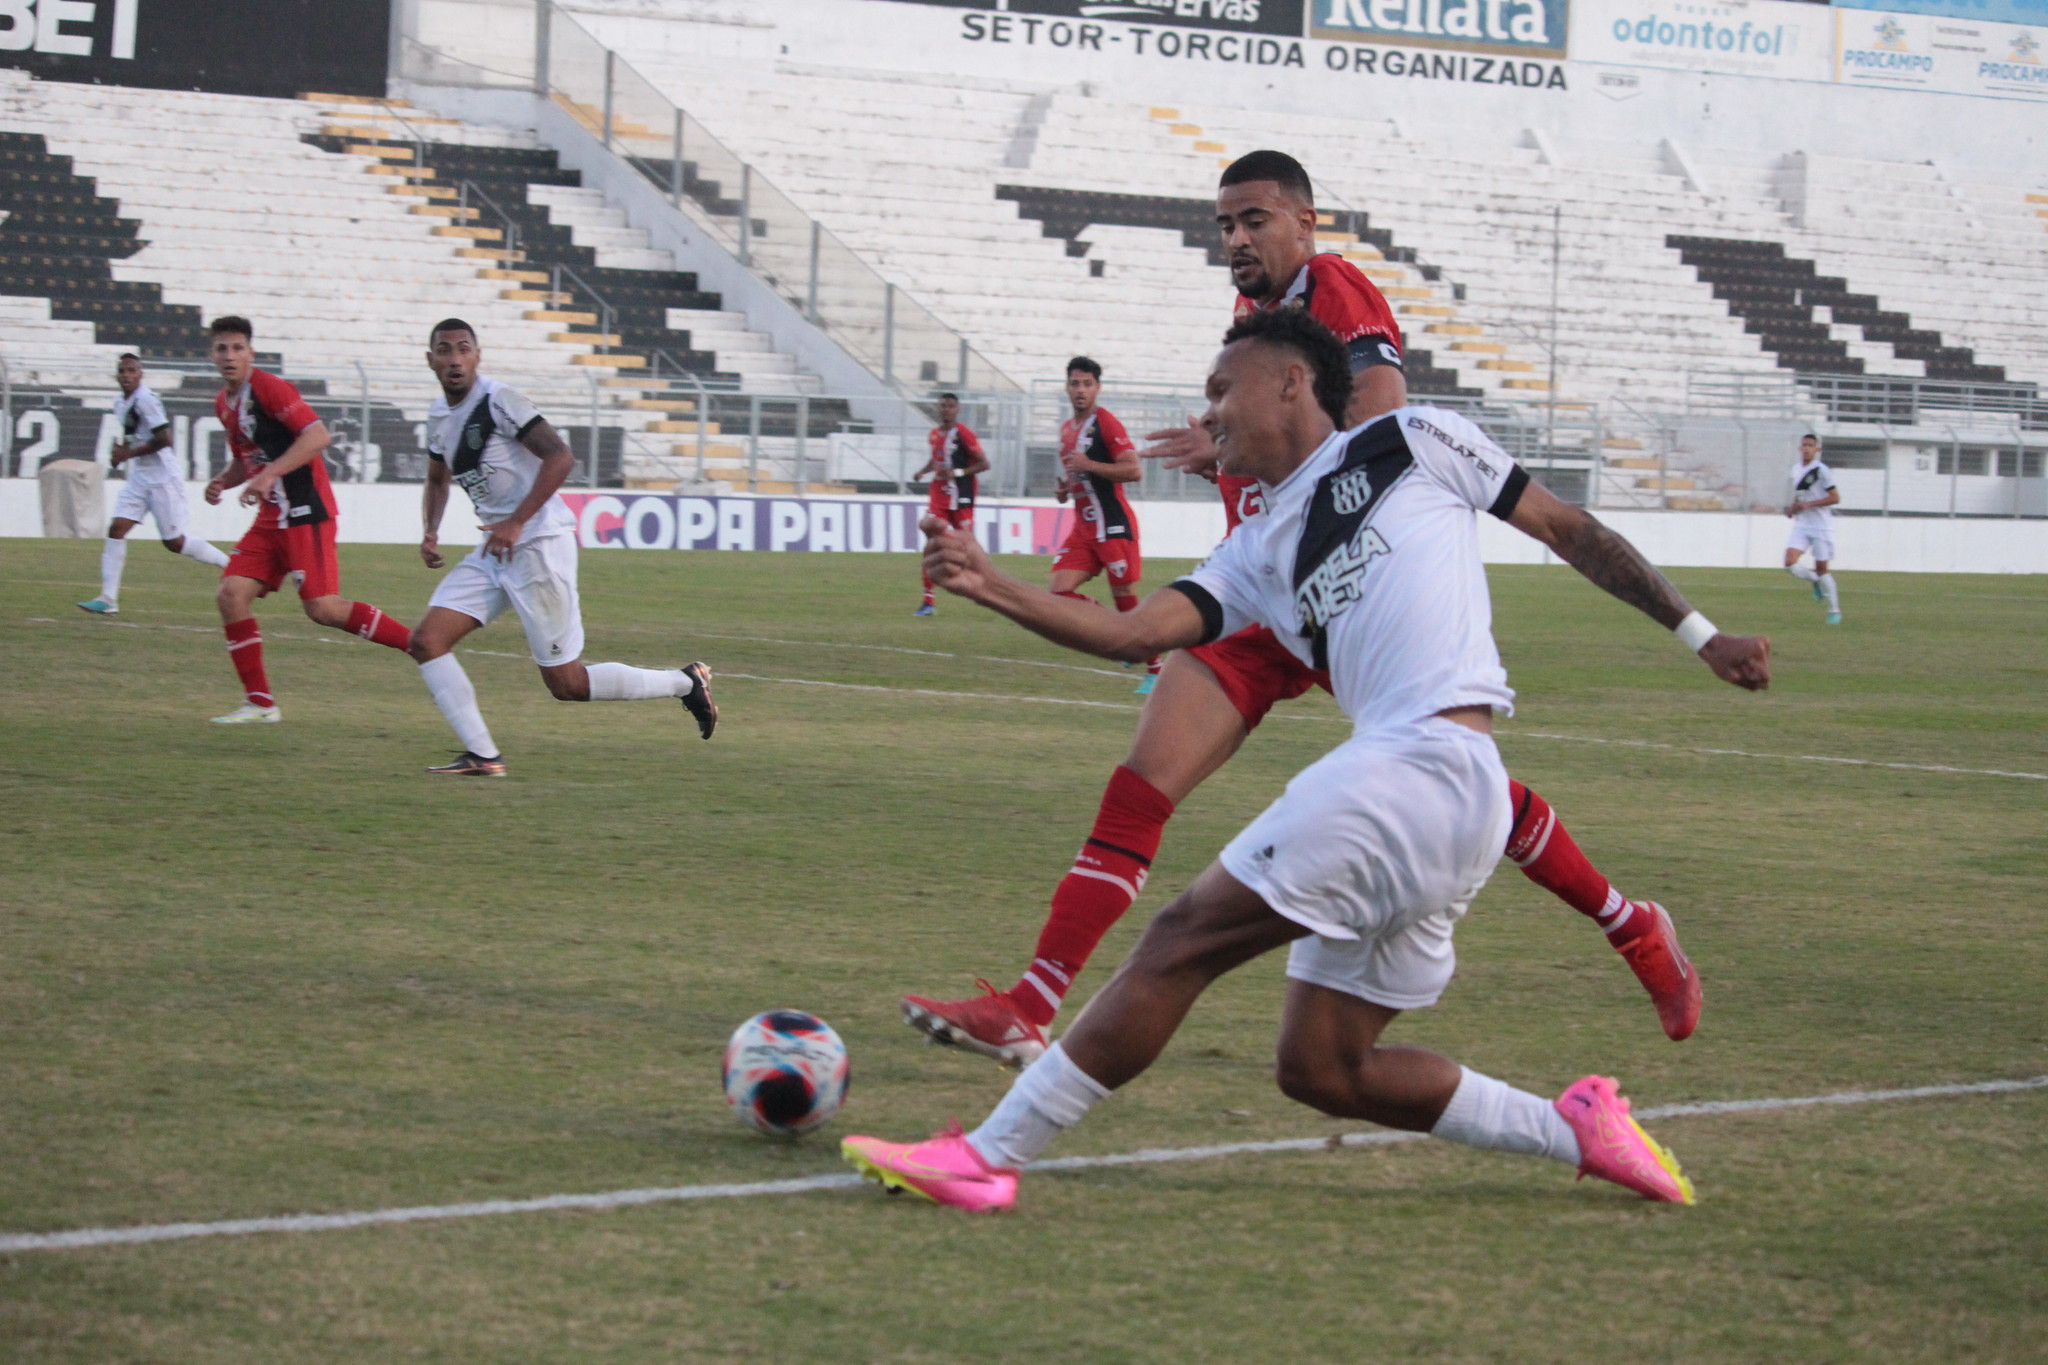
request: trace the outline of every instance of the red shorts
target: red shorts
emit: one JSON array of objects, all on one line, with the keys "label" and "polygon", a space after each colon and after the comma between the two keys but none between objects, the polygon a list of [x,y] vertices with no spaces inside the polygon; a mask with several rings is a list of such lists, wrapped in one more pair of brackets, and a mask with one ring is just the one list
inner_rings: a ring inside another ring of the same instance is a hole
[{"label": "red shorts", "polygon": [[928,505],[928,514],[940,519],[956,529],[973,530],[975,516],[973,507],[956,508],[933,503]]},{"label": "red shorts", "polygon": [[222,574],[258,580],[266,585],[266,591],[277,591],[289,574],[297,577],[300,598],[307,600],[339,594],[339,573],[336,549],[336,521],[329,520],[286,528],[252,526],[239,541]]},{"label": "red shorts", "polygon": [[1250,733],[1276,703],[1299,697],[1316,685],[1330,690],[1329,674],[1306,666],[1264,626],[1254,626],[1187,652],[1211,669]]},{"label": "red shorts", "polygon": [[1069,532],[1053,565],[1053,572],[1068,570],[1079,571],[1091,578],[1100,573],[1107,573],[1113,585],[1135,585],[1140,581],[1142,566],[1140,550],[1136,539],[1095,539],[1089,524],[1077,518]]}]

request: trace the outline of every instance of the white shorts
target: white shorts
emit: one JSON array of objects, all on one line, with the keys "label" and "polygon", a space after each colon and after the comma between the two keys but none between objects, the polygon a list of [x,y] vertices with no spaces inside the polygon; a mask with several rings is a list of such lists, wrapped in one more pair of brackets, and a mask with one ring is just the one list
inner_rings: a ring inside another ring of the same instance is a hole
[{"label": "white shorts", "polygon": [[1314,931],[1290,951],[1288,976],[1399,1010],[1434,1005],[1454,973],[1452,929],[1501,858],[1511,822],[1508,779],[1491,737],[1439,717],[1355,736],[1293,778],[1283,795],[1225,848],[1219,858],[1226,870],[1259,895],[1272,910]]},{"label": "white shorts", "polygon": [[123,483],[116,499],[113,517],[138,522],[150,517],[155,521],[159,538],[166,541],[178,539],[184,534],[188,519],[188,505],[183,482],[146,482],[130,479]]},{"label": "white shorts", "polygon": [[1803,526],[1794,520],[1788,536],[1787,548],[1806,552],[1818,561],[1832,563],[1835,557],[1831,528]]},{"label": "white shorts", "polygon": [[577,547],[573,534],[544,535],[520,542],[506,560],[485,556],[481,545],[448,571],[431,597],[429,607],[446,607],[487,625],[509,607],[516,610],[526,634],[533,660],[542,667],[571,663],[580,658],[584,644],[577,581]]}]

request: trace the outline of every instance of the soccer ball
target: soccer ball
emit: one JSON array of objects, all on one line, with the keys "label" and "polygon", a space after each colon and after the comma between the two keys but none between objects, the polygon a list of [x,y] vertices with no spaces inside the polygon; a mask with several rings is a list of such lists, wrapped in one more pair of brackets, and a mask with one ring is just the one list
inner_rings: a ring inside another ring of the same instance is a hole
[{"label": "soccer ball", "polygon": [[794,1010],[777,1010],[759,1014],[741,1024],[729,1040],[723,1061],[723,1084],[728,1102],[744,1123],[764,1134],[794,1138],[821,1126],[834,1117],[843,1103],[850,1075],[847,1049],[838,1034],[817,1016]]}]

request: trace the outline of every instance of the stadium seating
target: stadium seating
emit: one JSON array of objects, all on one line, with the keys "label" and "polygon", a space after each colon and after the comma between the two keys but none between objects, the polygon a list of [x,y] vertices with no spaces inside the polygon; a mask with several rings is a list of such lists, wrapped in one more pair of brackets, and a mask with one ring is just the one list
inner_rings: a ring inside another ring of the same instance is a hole
[{"label": "stadium seating", "polygon": [[[595,397],[601,424],[630,432],[625,476],[643,483],[695,476],[675,459],[669,429],[697,430],[695,389],[792,391],[813,382],[644,239],[527,135],[435,118],[399,104],[340,97],[276,100],[41,81],[0,71],[0,304],[0,352],[14,384],[106,402],[115,354],[135,348],[153,363],[203,358],[205,318],[232,311],[252,317],[263,358],[304,383],[333,380],[347,393],[364,380],[397,405],[378,434],[405,444],[432,394],[417,356],[433,319],[460,314],[479,327],[493,372],[527,389],[543,407],[588,423]],[[765,468],[769,476],[796,477],[771,421]],[[811,421],[820,437],[844,420],[843,405],[816,404]],[[728,443],[712,443],[706,464],[733,471],[743,453]],[[724,417],[715,398],[704,428],[717,437]],[[508,248],[501,213],[517,225],[518,249]],[[606,334],[591,290],[610,311]]]}]

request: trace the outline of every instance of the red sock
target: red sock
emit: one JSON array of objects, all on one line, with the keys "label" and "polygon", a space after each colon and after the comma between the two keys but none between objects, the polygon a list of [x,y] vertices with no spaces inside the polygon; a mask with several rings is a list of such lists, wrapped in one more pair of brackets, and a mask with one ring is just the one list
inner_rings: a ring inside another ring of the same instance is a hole
[{"label": "red sock", "polygon": [[1634,914],[1633,907],[1588,860],[1543,797],[1510,778],[1510,795],[1514,818],[1505,853],[1533,881],[1598,923],[1617,947],[1632,941],[1651,924],[1648,917]]},{"label": "red sock", "polygon": [[253,617],[243,620],[225,623],[224,628],[231,660],[243,685],[247,702],[252,705],[266,708],[274,705],[262,660],[262,647],[258,623]]},{"label": "red sock", "polygon": [[1041,1027],[1051,1022],[1073,981],[1105,934],[1131,905],[1143,887],[1174,806],[1163,794],[1126,766],[1118,766],[1108,784],[1092,832],[1077,855],[1073,868],[1059,883],[1037,945],[1034,962],[1008,996],[1024,1017]]},{"label": "red sock", "polygon": [[402,651],[408,650],[411,634],[410,628],[387,616],[373,605],[355,601],[351,606],[346,626],[347,630],[380,645]]}]

